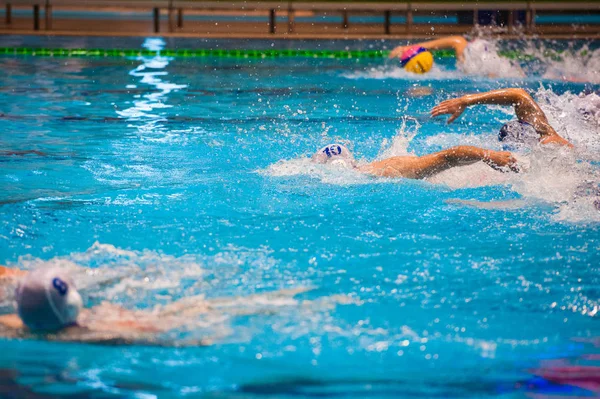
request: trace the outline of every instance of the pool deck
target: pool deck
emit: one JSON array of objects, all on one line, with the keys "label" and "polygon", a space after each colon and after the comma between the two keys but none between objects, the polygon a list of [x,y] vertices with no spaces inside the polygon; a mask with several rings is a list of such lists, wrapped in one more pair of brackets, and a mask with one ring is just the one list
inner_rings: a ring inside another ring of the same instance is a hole
[{"label": "pool deck", "polygon": [[[532,35],[548,38],[572,39],[577,38],[597,39],[600,34],[600,0],[574,1],[541,0],[535,1],[502,1],[494,0],[390,1],[364,0],[346,2],[331,0],[307,2],[291,0],[253,1],[131,0],[85,0],[0,0],[0,34],[73,35],[100,36],[144,36],[153,35],[165,37],[296,39],[379,39],[416,38],[455,34],[464,34],[480,28],[478,24],[494,19],[507,27],[493,32],[499,34],[513,34],[520,37]],[[538,24],[538,15],[553,16],[573,16],[553,23]],[[578,21],[580,25],[573,24],[578,15],[593,17]],[[361,20],[351,19],[359,15],[371,17]]]},{"label": "pool deck", "polygon": [[[11,25],[7,26],[4,21],[0,22],[0,35],[11,35],[15,34],[49,36],[103,36],[107,37],[124,36],[143,36],[199,38],[272,39],[400,39],[427,38],[452,34],[465,34],[472,31],[473,25],[428,25],[424,24],[414,25],[409,32],[403,24],[392,25],[390,33],[386,34],[382,29],[381,24],[353,24],[346,28],[334,23],[311,23],[295,22],[295,32],[287,32],[287,21],[280,22],[275,33],[268,33],[268,22],[204,21],[186,21],[184,28],[169,33],[167,21],[161,21],[160,32],[155,33],[151,22],[144,20],[89,20],[55,19],[51,30],[36,30],[32,29],[30,18],[13,18]],[[538,25],[533,33],[527,34],[523,32],[505,33],[501,36],[508,38],[517,38],[529,35],[533,35],[551,39],[600,39],[600,26],[582,26],[575,30],[570,26],[566,29],[562,25],[548,26]]]}]

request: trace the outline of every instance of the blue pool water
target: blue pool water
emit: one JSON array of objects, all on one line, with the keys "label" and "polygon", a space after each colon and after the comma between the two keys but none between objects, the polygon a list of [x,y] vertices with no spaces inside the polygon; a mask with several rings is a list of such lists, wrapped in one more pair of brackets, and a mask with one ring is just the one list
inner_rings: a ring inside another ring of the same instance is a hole
[{"label": "blue pool water", "polygon": [[[107,301],[141,309],[202,293],[209,298],[244,296],[291,288],[313,288],[292,300],[261,303],[267,310],[201,322],[192,334],[221,337],[212,346],[201,348],[109,347],[0,339],[0,393],[17,397],[336,397],[539,398],[596,396],[600,349],[598,322],[600,218],[587,197],[573,197],[574,187],[598,183],[599,124],[592,111],[581,115],[580,92],[592,98],[599,87],[593,75],[573,75],[572,60],[541,60],[512,67],[526,70],[528,78],[496,67],[499,76],[472,76],[457,70],[453,59],[440,60],[432,74],[416,78],[385,60],[275,59],[172,59],[158,56],[133,58],[69,58],[1,57],[0,134],[0,264],[29,269],[59,264],[95,270],[97,274],[80,279],[86,307]],[[552,124],[580,148],[576,153],[535,151],[519,153],[528,171],[511,177],[477,164],[424,181],[370,179],[345,170],[315,167],[306,160],[318,147],[336,140],[348,144],[360,160],[407,152],[422,154],[460,143],[500,149],[495,132],[514,116],[498,107],[471,108],[452,126],[427,116],[433,105],[454,95],[509,86],[524,87],[539,99]],[[590,367],[592,378],[558,382],[544,377],[556,369],[575,366]],[[167,42],[157,39],[122,42],[100,39],[112,47],[188,47],[191,42]],[[225,42],[222,47],[270,48],[271,42]],[[355,48],[394,45],[380,42],[324,43]],[[1,45],[30,44],[37,38],[4,37]],[[43,39],[77,47],[89,39]],[[41,154],[6,155],[6,151],[30,151]],[[566,43],[544,43],[548,46],[569,47]],[[176,333],[169,338],[175,343],[183,337]],[[95,286],[94,278],[110,282]]]}]

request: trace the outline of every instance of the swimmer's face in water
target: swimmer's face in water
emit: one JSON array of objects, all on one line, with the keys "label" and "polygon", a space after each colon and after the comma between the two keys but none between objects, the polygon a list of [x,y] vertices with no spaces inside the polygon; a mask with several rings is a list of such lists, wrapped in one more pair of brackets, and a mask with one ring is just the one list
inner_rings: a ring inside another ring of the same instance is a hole
[{"label": "swimmer's face in water", "polygon": [[350,151],[344,146],[340,144],[330,144],[320,149],[312,156],[311,161],[315,163],[333,165],[337,167],[348,168],[356,168],[356,162]]},{"label": "swimmer's face in water", "polygon": [[532,125],[528,123],[520,121],[512,121],[505,124],[500,130],[498,137],[499,141],[503,143],[505,147],[512,149],[524,144],[530,146],[534,145],[539,142],[540,136]]}]

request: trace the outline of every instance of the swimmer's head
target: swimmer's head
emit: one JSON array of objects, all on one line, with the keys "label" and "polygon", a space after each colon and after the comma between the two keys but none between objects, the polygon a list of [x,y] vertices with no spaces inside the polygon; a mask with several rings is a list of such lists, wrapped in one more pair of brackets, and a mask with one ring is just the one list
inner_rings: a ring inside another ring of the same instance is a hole
[{"label": "swimmer's head", "polygon": [[75,324],[77,317],[82,306],[82,300],[71,279],[63,269],[57,268],[33,270],[20,283],[16,290],[16,298],[18,313],[24,324],[32,331],[55,331],[67,326]]},{"label": "swimmer's head", "polygon": [[316,163],[323,164],[328,164],[350,168],[355,166],[355,161],[353,156],[349,150],[344,146],[340,144],[331,144],[324,147],[319,150],[313,155],[311,160]]},{"label": "swimmer's head", "polygon": [[539,141],[540,136],[532,125],[526,122],[518,121],[512,121],[505,124],[500,130],[498,137],[499,141],[508,144],[524,144],[533,145]]},{"label": "swimmer's head", "polygon": [[431,70],[434,61],[431,52],[424,48],[419,46],[412,46],[405,50],[400,58],[401,64],[407,71],[419,74],[425,73]]}]

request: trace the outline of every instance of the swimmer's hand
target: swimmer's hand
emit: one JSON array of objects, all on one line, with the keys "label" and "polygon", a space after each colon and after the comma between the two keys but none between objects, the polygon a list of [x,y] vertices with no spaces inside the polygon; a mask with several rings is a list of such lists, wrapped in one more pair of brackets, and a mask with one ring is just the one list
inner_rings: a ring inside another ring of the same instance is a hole
[{"label": "swimmer's hand", "polygon": [[486,151],[482,160],[491,167],[496,170],[501,171],[506,171],[506,168],[514,172],[518,173],[520,170],[515,157],[510,152],[504,151]]},{"label": "swimmer's hand", "polygon": [[444,101],[436,106],[431,110],[431,116],[435,117],[446,114],[450,114],[451,115],[447,122],[450,123],[457,119],[464,111],[466,109],[467,105],[463,98],[457,98]]}]

